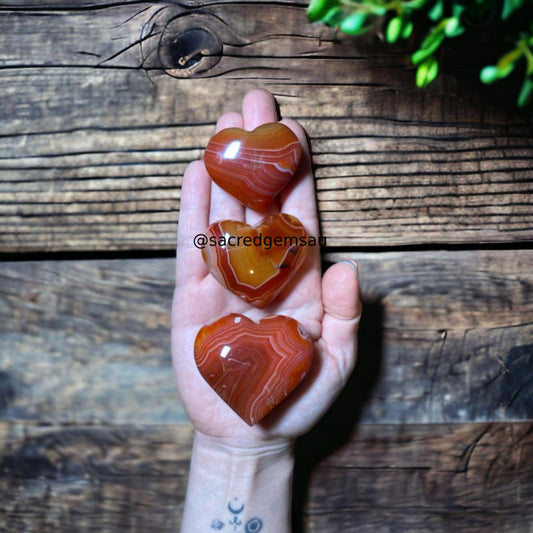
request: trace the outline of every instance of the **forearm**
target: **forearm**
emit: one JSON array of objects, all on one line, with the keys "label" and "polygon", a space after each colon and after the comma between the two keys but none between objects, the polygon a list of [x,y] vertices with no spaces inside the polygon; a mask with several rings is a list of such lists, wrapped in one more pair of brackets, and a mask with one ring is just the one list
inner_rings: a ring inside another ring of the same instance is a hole
[{"label": "forearm", "polygon": [[207,532],[216,530],[249,533],[286,533],[290,531],[291,489],[293,464],[292,447],[290,441],[279,440],[253,444],[229,442],[222,439],[210,437],[196,432],[191,460],[190,474],[181,533]]}]

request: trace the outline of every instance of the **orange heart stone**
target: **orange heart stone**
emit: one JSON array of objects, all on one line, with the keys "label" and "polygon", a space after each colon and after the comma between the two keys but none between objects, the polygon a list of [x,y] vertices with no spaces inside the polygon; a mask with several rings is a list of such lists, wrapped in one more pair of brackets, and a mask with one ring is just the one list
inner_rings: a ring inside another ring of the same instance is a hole
[{"label": "orange heart stone", "polygon": [[298,139],[291,129],[280,123],[268,123],[260,126],[250,132],[239,128],[228,128],[220,131],[211,138],[204,153],[204,162],[208,173],[218,185],[245,205],[257,211],[263,211],[291,179],[297,170],[302,152]]},{"label": "orange heart stone", "polygon": [[220,397],[249,425],[256,424],[294,390],[306,375],[312,362],[313,346],[309,335],[296,320],[282,315],[267,316],[257,323],[243,315],[234,313],[225,316],[201,328],[195,340],[194,351],[195,362],[202,376]]},{"label": "orange heart stone", "polygon": [[260,308],[264,307],[276,297],[293,276],[304,260],[308,238],[304,227],[296,217],[281,212],[262,219],[255,228],[243,222],[232,220],[225,220],[211,224],[206,231],[209,245],[202,249],[202,256],[209,270],[218,282],[250,304]]}]

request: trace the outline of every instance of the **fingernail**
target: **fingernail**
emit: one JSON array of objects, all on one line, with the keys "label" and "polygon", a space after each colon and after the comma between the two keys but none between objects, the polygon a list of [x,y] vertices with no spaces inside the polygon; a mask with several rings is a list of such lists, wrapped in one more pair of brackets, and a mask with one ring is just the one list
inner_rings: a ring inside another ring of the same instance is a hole
[{"label": "fingernail", "polygon": [[357,275],[358,273],[358,267],[357,263],[354,262],[347,259],[342,259],[344,260],[340,260],[339,263],[346,263],[350,265],[354,270]]}]

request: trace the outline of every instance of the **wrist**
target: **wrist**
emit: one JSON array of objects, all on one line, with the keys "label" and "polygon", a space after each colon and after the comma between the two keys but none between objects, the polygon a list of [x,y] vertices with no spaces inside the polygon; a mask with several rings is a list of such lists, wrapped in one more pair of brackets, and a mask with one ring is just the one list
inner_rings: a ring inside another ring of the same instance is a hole
[{"label": "wrist", "polygon": [[194,449],[204,454],[222,459],[233,461],[246,461],[263,463],[265,462],[270,464],[292,455],[293,447],[293,440],[285,438],[276,438],[265,440],[254,439],[239,437],[230,437],[214,436],[195,430],[194,437]]},{"label": "wrist", "polygon": [[279,487],[291,483],[293,466],[293,444],[291,440],[281,439],[262,441],[221,437],[215,437],[195,431],[191,466],[199,472],[202,477],[209,477],[214,485],[225,488],[222,497],[229,501],[234,498],[249,498],[266,483],[275,482]]},{"label": "wrist", "polygon": [[242,528],[235,531],[245,531],[245,525],[254,520],[260,520],[264,527],[261,531],[281,533],[289,531],[293,461],[293,450],[292,441],[285,439],[263,441],[217,437],[210,436],[197,431],[195,435],[191,463],[190,476],[182,531],[208,531],[212,524],[234,524],[241,522]]}]

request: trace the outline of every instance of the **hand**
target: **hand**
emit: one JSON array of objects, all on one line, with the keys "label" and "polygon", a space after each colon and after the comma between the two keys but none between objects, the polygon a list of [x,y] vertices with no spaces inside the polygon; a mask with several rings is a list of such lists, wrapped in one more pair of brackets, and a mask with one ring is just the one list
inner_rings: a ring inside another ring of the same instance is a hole
[{"label": "hand", "polygon": [[[264,309],[255,309],[224,288],[209,274],[200,252],[193,244],[194,235],[205,232],[210,223],[223,219],[236,219],[254,225],[264,217],[245,207],[211,181],[202,161],[194,161],[185,171],[181,192],[181,203],[179,216],[175,290],[172,313],[172,355],[179,392],[186,410],[197,431],[212,437],[223,438],[225,442],[246,443],[263,442],[278,439],[293,439],[311,428],[332,403],[350,376],[356,360],[356,336],[361,310],[357,269],[355,262],[341,262],[331,266],[321,279],[319,247],[310,247],[303,265],[282,293]],[[250,427],[224,403],[202,378],[194,362],[193,350],[195,337],[200,327],[209,321],[232,312],[243,313],[256,321],[269,314],[284,314],[298,320],[314,339],[314,359],[310,372],[299,386],[277,407],[258,424]],[[304,132],[298,122],[283,118],[283,123],[293,130],[299,139],[303,149],[302,160],[297,174],[281,194],[279,202],[274,202],[270,210],[284,212],[298,217],[309,234],[318,237],[319,230],[313,177],[307,140]],[[217,131],[232,126],[251,130],[264,123],[277,121],[275,102],[269,92],[254,89],[245,96],[241,113],[226,113],[217,122]]]}]

